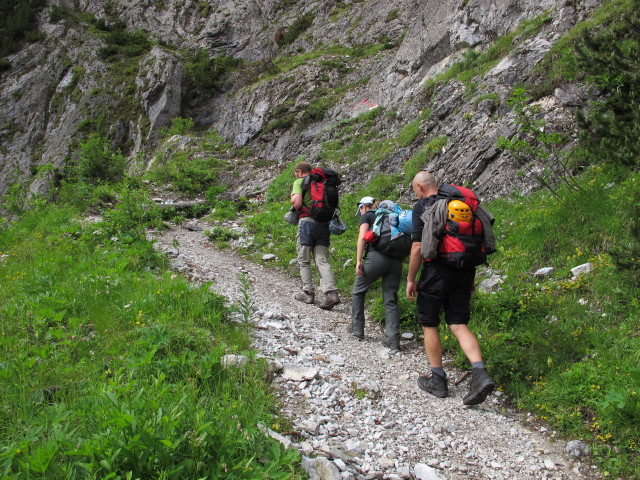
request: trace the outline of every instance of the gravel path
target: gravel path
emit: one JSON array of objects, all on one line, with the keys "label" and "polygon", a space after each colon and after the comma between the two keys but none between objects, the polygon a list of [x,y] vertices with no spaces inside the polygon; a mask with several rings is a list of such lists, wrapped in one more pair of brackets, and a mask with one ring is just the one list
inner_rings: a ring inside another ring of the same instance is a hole
[{"label": "gravel path", "polygon": [[429,479],[600,479],[598,471],[575,456],[567,454],[567,442],[554,439],[554,433],[534,424],[532,418],[511,408],[505,394],[497,391],[480,406],[466,407],[461,403],[469,381],[462,372],[445,363],[450,381],[450,397],[444,400],[433,397],[418,389],[416,378],[429,370],[420,339],[403,340],[401,353],[393,353],[381,344],[384,335],[379,326],[367,321],[364,342],[346,334],[350,308],[348,296],[342,295],[343,302],[330,312],[295,301],[292,296],[299,291],[299,280],[249,261],[230,250],[219,251],[208,242],[202,231],[208,224],[198,220],[183,227],[175,227],[156,236],[156,247],[171,256],[174,268],[196,281],[214,281],[212,289],[234,302],[242,298],[241,277],[247,278],[252,301],[260,308],[253,315],[255,348],[277,367],[273,383],[282,406],[282,415],[291,422],[292,430],[278,439],[303,452],[304,465],[312,479],[395,479],[406,478]]}]

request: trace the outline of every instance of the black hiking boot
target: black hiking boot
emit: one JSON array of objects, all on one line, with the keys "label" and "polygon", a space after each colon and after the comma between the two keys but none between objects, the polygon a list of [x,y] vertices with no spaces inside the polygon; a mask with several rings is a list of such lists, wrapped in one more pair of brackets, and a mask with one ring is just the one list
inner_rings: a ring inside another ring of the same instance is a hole
[{"label": "black hiking boot", "polygon": [[340,300],[337,291],[330,291],[332,292],[327,292],[324,301],[317,305],[322,309],[329,310],[340,303]]},{"label": "black hiking boot", "polygon": [[446,377],[441,377],[437,375],[433,375],[429,377],[425,376],[418,376],[418,384],[421,389],[437,397],[442,398],[446,398],[448,395],[448,387]]},{"label": "black hiking boot", "polygon": [[472,379],[469,390],[463,399],[463,405],[477,405],[483,402],[486,398],[494,389],[496,385],[490,377],[484,368],[474,368],[472,371]]},{"label": "black hiking boot", "polygon": [[349,324],[346,331],[359,340],[364,340],[365,337],[364,332],[364,328],[360,329]]},{"label": "black hiking boot", "polygon": [[401,347],[399,343],[395,341],[391,341],[387,339],[382,341],[383,345],[395,352],[399,352],[401,351]]},{"label": "black hiking boot", "polygon": [[313,304],[315,296],[313,292],[311,292],[303,291],[303,292],[296,295],[295,294],[295,299],[302,302],[309,304]]}]

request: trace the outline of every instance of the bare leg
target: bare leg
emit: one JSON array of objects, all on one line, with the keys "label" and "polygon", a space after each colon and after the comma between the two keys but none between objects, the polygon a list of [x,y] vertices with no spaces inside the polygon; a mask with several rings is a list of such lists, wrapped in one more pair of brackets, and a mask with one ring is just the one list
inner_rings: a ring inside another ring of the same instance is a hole
[{"label": "bare leg", "polygon": [[435,368],[442,367],[442,357],[443,351],[437,327],[422,327],[423,329],[425,351],[431,368]]},{"label": "bare leg", "polygon": [[[478,341],[474,334],[469,329],[466,325],[461,324],[459,325],[455,324],[449,326],[452,332],[456,337],[463,351],[471,363],[475,362],[482,361],[481,349]],[[426,342],[426,334],[425,336],[425,344]]]}]

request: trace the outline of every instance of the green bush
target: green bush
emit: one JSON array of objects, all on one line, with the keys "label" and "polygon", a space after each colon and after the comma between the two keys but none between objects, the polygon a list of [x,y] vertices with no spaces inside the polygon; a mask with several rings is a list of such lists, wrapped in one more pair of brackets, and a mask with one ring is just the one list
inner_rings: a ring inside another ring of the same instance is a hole
[{"label": "green bush", "polygon": [[186,118],[176,117],[171,119],[171,126],[161,128],[159,134],[163,137],[169,137],[175,135],[184,135],[193,130],[194,126],[194,122],[192,118]]},{"label": "green bush", "polygon": [[194,194],[200,193],[206,191],[210,186],[214,185],[222,168],[226,165],[224,162],[213,156],[205,156],[195,157],[193,152],[186,152],[182,151],[173,153],[168,159],[163,162],[158,161],[145,176],[147,178],[155,182],[165,185],[170,185],[175,190],[187,193]]},{"label": "green bush", "polygon": [[234,239],[240,238],[241,234],[237,232],[225,227],[215,226],[205,232],[205,234],[209,239],[214,240],[226,241]]},{"label": "green bush", "polygon": [[202,49],[190,56],[185,63],[185,72],[188,80],[203,94],[208,96],[224,90],[224,83],[229,73],[233,72],[242,64],[242,60],[226,56],[220,56],[211,58],[207,50]]},{"label": "green bush", "polygon": [[72,18],[73,14],[72,10],[66,5],[53,5],[50,12],[49,21],[52,23],[57,23],[67,18]]},{"label": "green bush", "polygon": [[114,152],[111,148],[109,141],[105,138],[95,134],[80,146],[75,161],[78,177],[91,183],[111,182],[119,180],[124,176],[126,158],[118,152]]},{"label": "green bush", "polygon": [[312,12],[308,12],[303,15],[294,21],[287,29],[284,35],[280,37],[278,45],[282,47],[288,45],[292,44],[298,37],[312,25],[314,19],[314,15]]},{"label": "green bush", "polygon": [[603,100],[591,104],[587,112],[580,112],[578,119],[581,127],[580,138],[588,147],[589,160],[593,163],[597,163],[604,157],[610,162],[637,167],[640,163],[640,106],[638,100],[640,96],[640,41],[637,36],[640,26],[640,0],[634,0],[628,13],[621,22],[593,35],[587,33],[579,49],[576,65],[587,74],[587,80],[594,84],[602,95]]},{"label": "green bush", "polygon": [[323,119],[326,112],[338,102],[339,97],[332,95],[324,96],[313,101],[306,107],[301,117],[299,128],[303,128],[311,123],[319,121]]},{"label": "green bush", "polygon": [[0,0],[0,58],[4,57],[18,51],[24,42],[30,42],[39,40],[37,19],[37,15],[46,4],[46,0],[24,0],[17,2],[14,0]]},{"label": "green bush", "polygon": [[151,47],[151,43],[144,31],[130,32],[126,29],[124,22],[117,22],[109,25],[103,24],[103,28],[108,32],[105,39],[107,45],[98,49],[98,55],[101,59],[109,61],[114,61],[122,57],[129,58],[140,56],[148,51]]}]

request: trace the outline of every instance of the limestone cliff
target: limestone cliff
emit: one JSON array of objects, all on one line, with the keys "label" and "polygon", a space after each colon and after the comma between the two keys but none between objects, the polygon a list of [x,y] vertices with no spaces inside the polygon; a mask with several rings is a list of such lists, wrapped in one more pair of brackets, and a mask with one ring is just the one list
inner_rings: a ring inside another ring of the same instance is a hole
[{"label": "limestone cliff", "polygon": [[[537,83],[536,65],[562,35],[592,12],[602,1],[506,0],[223,0],[112,0],[108,2],[59,0],[51,2],[40,14],[39,27],[45,38],[10,56],[11,67],[0,77],[0,194],[17,175],[31,179],[31,191],[45,191],[54,176],[73,157],[76,146],[92,132],[104,132],[114,146],[139,162],[149,162],[158,143],[158,131],[175,117],[192,117],[198,129],[214,129],[237,146],[245,146],[271,173],[300,156],[322,163],[328,141],[348,142],[337,134],[337,127],[369,110],[380,109],[385,113],[374,118],[379,136],[391,138],[413,121],[420,125],[418,135],[379,158],[369,158],[365,150],[360,159],[331,160],[345,177],[347,185],[363,183],[373,172],[400,172],[404,163],[436,138],[440,149],[425,159],[423,167],[434,171],[441,180],[473,184],[481,196],[488,197],[534,188],[530,166],[517,164],[508,154],[496,150],[496,138],[514,133],[511,115],[504,103],[515,85]],[[430,81],[456,63],[485,52],[496,41],[534,17],[540,19],[535,29],[523,30],[511,39],[510,50],[501,60],[465,83],[455,79],[434,84]],[[587,94],[575,85],[560,85],[538,100],[549,125],[570,132],[576,108],[588,102]],[[201,86],[191,70],[195,56],[203,51],[211,58],[233,58],[243,62],[207,89]],[[264,182],[248,187],[243,168],[230,183],[229,194],[263,191]],[[47,175],[35,175],[39,167],[52,164]],[[138,51],[125,50],[132,43],[140,47]]]}]

